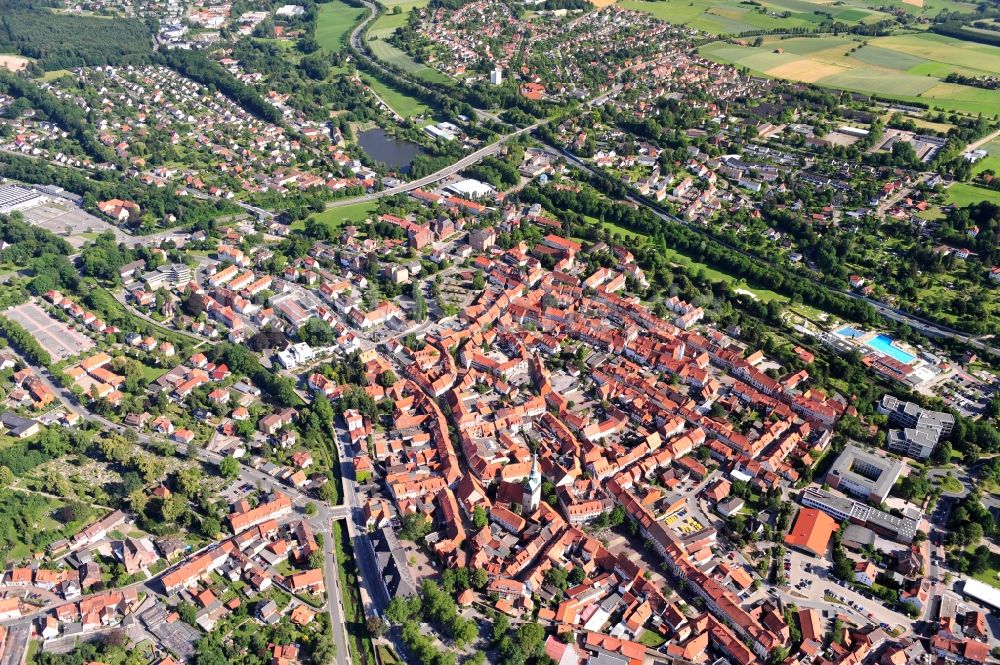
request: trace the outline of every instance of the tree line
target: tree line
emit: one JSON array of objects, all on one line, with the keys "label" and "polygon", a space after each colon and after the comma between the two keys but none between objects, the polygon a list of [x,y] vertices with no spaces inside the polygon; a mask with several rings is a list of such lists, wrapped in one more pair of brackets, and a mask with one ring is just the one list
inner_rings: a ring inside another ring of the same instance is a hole
[{"label": "tree line", "polygon": [[661,247],[664,257],[669,247],[696,261],[719,267],[750,282],[800,300],[817,308],[860,323],[875,323],[881,319],[870,305],[827,288],[817,288],[816,284],[791,270],[774,264],[765,264],[723,244],[710,236],[678,223],[668,223],[645,208],[635,208],[612,200],[631,195],[622,184],[597,177],[591,183],[607,190],[608,199],[587,188],[577,192],[530,186],[520,191],[521,200],[531,203],[538,202],[550,210],[570,211],[603,220],[641,234],[652,236],[655,247]]},{"label": "tree line", "polygon": [[268,102],[252,87],[243,83],[234,77],[218,63],[208,59],[202,51],[174,49],[158,53],[158,59],[165,65],[185,76],[211,89],[217,90],[237,104],[262,120],[275,124],[282,124],[282,113],[274,106]]},{"label": "tree line", "polygon": [[163,225],[172,214],[178,223],[194,226],[204,225],[219,216],[238,213],[240,208],[232,202],[200,199],[178,195],[174,189],[169,187],[151,187],[113,171],[99,171],[92,174],[70,168],[54,166],[43,160],[0,151],[0,176],[13,180],[41,185],[53,185],[82,196],[84,209],[98,216],[97,202],[113,198],[135,201],[140,207],[143,214],[142,224],[148,227]]}]

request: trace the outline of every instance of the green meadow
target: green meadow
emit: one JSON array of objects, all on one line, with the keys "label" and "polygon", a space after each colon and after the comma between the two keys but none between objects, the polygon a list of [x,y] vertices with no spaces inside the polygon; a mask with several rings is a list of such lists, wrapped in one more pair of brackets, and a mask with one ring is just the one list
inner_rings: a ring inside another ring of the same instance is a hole
[{"label": "green meadow", "polygon": [[319,5],[319,12],[316,25],[315,38],[322,48],[330,52],[339,52],[344,46],[348,35],[357,23],[361,21],[367,12],[363,9],[350,6],[340,0],[334,0]]}]

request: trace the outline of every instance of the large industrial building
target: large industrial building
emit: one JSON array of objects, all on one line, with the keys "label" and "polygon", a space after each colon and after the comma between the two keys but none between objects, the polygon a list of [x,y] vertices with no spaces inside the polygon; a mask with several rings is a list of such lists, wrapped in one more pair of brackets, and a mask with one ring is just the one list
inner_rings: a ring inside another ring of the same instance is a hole
[{"label": "large industrial building", "polygon": [[8,214],[12,212],[23,210],[37,206],[49,200],[48,198],[36,190],[16,185],[0,185],[0,214]]}]

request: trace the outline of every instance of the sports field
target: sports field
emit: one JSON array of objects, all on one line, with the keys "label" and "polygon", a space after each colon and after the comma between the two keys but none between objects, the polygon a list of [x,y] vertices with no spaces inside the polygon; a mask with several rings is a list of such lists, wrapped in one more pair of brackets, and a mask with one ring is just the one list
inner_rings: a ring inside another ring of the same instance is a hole
[{"label": "sports field", "polygon": [[895,97],[903,101],[919,101],[944,110],[994,115],[1000,112],[1000,92],[942,82],[951,71],[972,75],[1000,76],[1000,48],[977,44],[929,33],[867,38],[867,45],[862,45],[860,38],[826,36],[789,38],[768,37],[759,48],[735,43],[715,42],[702,48],[701,53],[708,58],[746,67],[758,74],[849,90]]},{"label": "sports field", "polygon": [[984,201],[988,201],[995,204],[1000,205],[1000,191],[979,187],[971,184],[961,183],[953,183],[945,189],[946,202],[950,204],[954,204],[959,207],[963,207]]},{"label": "sports field", "polygon": [[[337,230],[343,226],[350,224],[360,225],[376,211],[377,204],[373,201],[366,202],[330,208],[320,213],[316,213],[311,217],[318,221],[323,222]],[[293,229],[304,228],[304,221],[299,221],[292,224]]]},{"label": "sports field", "polygon": [[886,8],[900,8],[909,13],[919,16],[933,16],[944,10],[974,11],[975,5],[949,0],[910,1],[894,0],[883,2],[872,0],[761,0],[752,3],[745,0],[619,0],[619,6],[649,13],[660,19],[711,33],[732,35],[760,29],[812,27],[829,18],[848,24],[871,23],[891,17]]},{"label": "sports field", "polygon": [[316,24],[315,37],[322,48],[332,53],[339,52],[344,46],[346,37],[353,28],[366,15],[366,10],[348,5],[340,0],[334,0],[320,5]]}]

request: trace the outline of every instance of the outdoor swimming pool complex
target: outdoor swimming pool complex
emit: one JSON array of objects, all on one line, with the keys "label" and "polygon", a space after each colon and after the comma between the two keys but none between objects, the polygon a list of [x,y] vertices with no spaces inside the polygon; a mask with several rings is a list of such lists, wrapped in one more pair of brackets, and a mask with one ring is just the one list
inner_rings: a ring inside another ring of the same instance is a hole
[{"label": "outdoor swimming pool complex", "polygon": [[[911,364],[916,358],[915,356],[902,350],[893,344],[893,339],[885,335],[880,334],[864,342],[867,346],[904,364]],[[846,326],[836,331],[837,335],[846,339],[857,340],[864,337],[867,333],[849,326]]]},{"label": "outdoor swimming pool complex", "polygon": [[893,340],[885,335],[879,335],[867,342],[869,346],[878,351],[893,358],[898,361],[905,364],[910,364],[916,357],[904,351],[893,345]]},{"label": "outdoor swimming pool complex", "polygon": [[852,339],[863,336],[864,334],[863,332],[848,326],[841,329],[837,331],[837,335],[847,338]]}]

